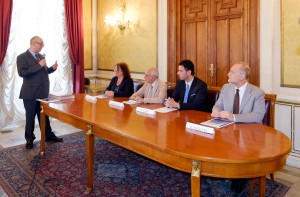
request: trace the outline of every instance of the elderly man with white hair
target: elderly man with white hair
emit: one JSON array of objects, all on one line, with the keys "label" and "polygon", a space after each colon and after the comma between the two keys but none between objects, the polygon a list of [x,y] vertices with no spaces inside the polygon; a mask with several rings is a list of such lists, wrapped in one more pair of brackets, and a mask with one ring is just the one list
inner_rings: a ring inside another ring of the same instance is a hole
[{"label": "elderly man with white hair", "polygon": [[158,80],[159,74],[158,69],[154,68],[148,68],[145,73],[145,82],[143,86],[135,93],[130,97],[130,99],[143,102],[144,103],[164,103],[165,100],[167,95],[167,87],[166,83],[165,83],[159,79]]}]

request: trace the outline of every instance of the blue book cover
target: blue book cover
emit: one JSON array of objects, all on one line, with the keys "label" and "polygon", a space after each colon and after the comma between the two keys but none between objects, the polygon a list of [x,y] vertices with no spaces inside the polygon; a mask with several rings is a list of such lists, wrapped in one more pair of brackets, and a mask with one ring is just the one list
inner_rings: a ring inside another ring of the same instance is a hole
[{"label": "blue book cover", "polygon": [[229,125],[234,123],[234,121],[232,121],[225,119],[217,118],[215,118],[201,123],[200,124],[212,127],[219,128]]}]

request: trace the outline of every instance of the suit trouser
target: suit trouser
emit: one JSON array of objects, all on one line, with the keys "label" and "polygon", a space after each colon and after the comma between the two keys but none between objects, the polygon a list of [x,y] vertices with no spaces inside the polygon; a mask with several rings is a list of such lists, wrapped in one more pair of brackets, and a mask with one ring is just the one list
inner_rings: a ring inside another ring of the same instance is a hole
[{"label": "suit trouser", "polygon": [[[26,118],[25,135],[25,139],[28,140],[34,140],[35,138],[34,132],[35,120],[35,116],[37,115],[40,127],[41,127],[40,122],[40,113],[41,111],[40,102],[35,99],[24,99],[23,102],[25,108],[26,114]],[[45,134],[46,138],[51,138],[54,134],[50,125],[49,116],[46,116],[45,120],[46,124]]]}]

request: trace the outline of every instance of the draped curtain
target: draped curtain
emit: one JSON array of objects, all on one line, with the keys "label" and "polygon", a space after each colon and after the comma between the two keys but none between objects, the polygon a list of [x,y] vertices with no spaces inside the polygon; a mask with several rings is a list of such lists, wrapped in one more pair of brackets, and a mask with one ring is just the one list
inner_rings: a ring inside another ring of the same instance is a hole
[{"label": "draped curtain", "polygon": [[[7,128],[19,127],[25,124],[25,111],[22,100],[19,97],[20,90],[24,79],[18,76],[16,61],[18,55],[26,51],[30,45],[30,40],[33,36],[37,35],[43,38],[45,45],[41,52],[46,54],[46,58],[47,66],[52,66],[56,60],[58,63],[58,67],[56,71],[49,75],[50,83],[50,92],[57,91],[63,91],[69,93],[73,93],[72,79],[71,60],[69,54],[68,43],[66,34],[65,23],[64,0],[13,0],[13,6],[12,11],[11,24],[7,50],[0,69],[0,129]],[[2,14],[2,4],[0,4],[0,21],[4,18]],[[11,0],[0,0],[1,3],[11,1]]]},{"label": "draped curtain", "polygon": [[84,93],[84,62],[83,29],[82,5],[82,0],[64,0],[66,21],[66,28],[67,36],[69,47],[70,58],[71,58],[73,64],[72,69],[73,89],[74,93]]},{"label": "draped curtain", "polygon": [[12,8],[13,4],[13,0],[0,0],[0,66],[1,66],[6,53],[7,48],[9,39],[9,35],[11,23]]}]

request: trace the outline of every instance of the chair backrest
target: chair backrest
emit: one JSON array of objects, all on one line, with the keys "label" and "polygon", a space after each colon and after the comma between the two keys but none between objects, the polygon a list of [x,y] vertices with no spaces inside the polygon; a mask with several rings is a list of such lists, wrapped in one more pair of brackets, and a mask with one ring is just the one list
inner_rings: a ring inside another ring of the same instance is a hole
[{"label": "chair backrest", "polygon": [[172,97],[176,84],[171,82],[166,82],[167,86],[167,98]]},{"label": "chair backrest", "polygon": [[211,113],[212,111],[212,109],[215,103],[218,99],[220,95],[221,88],[219,87],[212,86],[208,86],[207,97],[206,96],[204,107],[205,105],[205,109],[204,111]]},{"label": "chair backrest", "polygon": [[138,91],[144,84],[143,82],[134,84],[135,85],[134,88],[134,92]]},{"label": "chair backrest", "polygon": [[265,106],[266,110],[265,115],[262,121],[263,124],[269,126],[273,127],[274,129],[274,124],[275,104],[277,95],[275,94],[265,94]]},{"label": "chair backrest", "polygon": [[144,80],[139,80],[135,79],[133,80],[134,84],[134,92],[135,92],[140,89],[143,85],[144,84]]},{"label": "chair backrest", "polygon": [[85,85],[90,85],[90,79],[88,78],[84,78],[85,82]]}]

